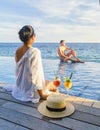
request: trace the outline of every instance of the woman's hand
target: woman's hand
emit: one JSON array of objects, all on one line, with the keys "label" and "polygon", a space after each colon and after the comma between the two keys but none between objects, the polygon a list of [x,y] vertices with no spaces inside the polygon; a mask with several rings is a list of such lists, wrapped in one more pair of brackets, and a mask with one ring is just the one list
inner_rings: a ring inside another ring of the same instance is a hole
[{"label": "woman's hand", "polygon": [[44,93],[43,90],[38,90],[38,92],[41,100],[42,98],[43,100],[48,99],[46,98],[50,95]]}]

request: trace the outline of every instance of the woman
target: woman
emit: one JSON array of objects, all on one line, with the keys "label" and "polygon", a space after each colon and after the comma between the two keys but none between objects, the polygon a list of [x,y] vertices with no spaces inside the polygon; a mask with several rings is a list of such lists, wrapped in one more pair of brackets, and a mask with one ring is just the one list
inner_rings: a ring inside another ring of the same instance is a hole
[{"label": "woman", "polygon": [[33,42],[34,44],[35,38],[35,34],[34,30],[31,25],[27,25],[23,27],[22,28],[19,32],[19,37],[23,44],[21,47],[16,50],[15,58],[16,64],[16,86],[13,91],[12,94],[15,98],[23,101],[27,101],[38,102],[40,98],[42,99],[46,99],[50,93],[47,93],[51,91],[56,91],[56,87],[53,84],[53,82],[47,81],[44,80],[44,75],[41,58],[41,53],[39,49],[37,48],[32,47]]}]

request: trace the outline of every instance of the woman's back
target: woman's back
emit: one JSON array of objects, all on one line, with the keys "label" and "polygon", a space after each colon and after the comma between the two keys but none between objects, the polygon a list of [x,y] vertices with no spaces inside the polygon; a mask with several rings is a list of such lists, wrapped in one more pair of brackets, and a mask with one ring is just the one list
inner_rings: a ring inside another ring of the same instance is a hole
[{"label": "woman's back", "polygon": [[21,47],[16,50],[15,57],[16,62],[18,62],[23,56],[29,48],[25,46],[23,46]]},{"label": "woman's back", "polygon": [[[13,92],[13,96],[18,99],[24,101],[28,101],[32,100],[34,102],[39,100],[39,95],[37,91],[38,88],[38,90],[42,89],[43,90],[45,86],[44,74],[43,71],[41,59],[41,55],[40,51],[36,48],[30,47],[32,48],[27,49],[26,52],[24,50],[23,52],[25,52],[25,53],[20,53],[24,55],[19,55],[23,57],[20,57],[19,61],[17,61],[16,66],[16,87],[15,87]],[[21,48],[16,51],[20,51],[19,52],[22,50]]]}]

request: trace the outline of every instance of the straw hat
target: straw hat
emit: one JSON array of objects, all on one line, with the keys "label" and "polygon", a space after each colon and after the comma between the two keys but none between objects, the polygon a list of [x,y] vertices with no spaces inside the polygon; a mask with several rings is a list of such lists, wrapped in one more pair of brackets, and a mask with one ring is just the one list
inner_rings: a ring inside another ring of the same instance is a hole
[{"label": "straw hat", "polygon": [[60,118],[68,116],[72,114],[75,110],[74,106],[70,103],[65,101],[65,100],[64,96],[63,96],[59,94],[54,94],[49,96],[48,96],[47,100],[42,102],[42,103],[39,104],[38,109],[39,112],[44,115],[51,118]]}]

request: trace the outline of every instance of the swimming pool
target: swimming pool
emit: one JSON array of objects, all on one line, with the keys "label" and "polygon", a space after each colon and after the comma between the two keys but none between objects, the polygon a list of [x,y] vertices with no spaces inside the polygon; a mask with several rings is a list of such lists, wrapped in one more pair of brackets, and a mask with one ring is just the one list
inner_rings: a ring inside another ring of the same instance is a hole
[{"label": "swimming pool", "polygon": [[[94,45],[88,45],[89,47],[89,49],[92,48],[94,51],[91,52],[91,55],[93,56],[88,56],[89,54],[90,53],[87,49],[87,55],[85,50],[80,49],[83,48],[83,44],[75,46],[74,44],[73,46],[77,51],[81,59],[85,60],[87,62],[83,63],[61,63],[58,58],[56,52],[57,44],[46,44],[46,46],[43,44],[38,44],[39,47],[42,53],[43,65],[45,77],[45,79],[53,80],[54,78],[54,70],[58,72],[58,75],[61,79],[61,84],[59,88],[60,91],[68,94],[77,96],[82,97],[93,99],[100,100],[100,61],[100,54],[99,50],[100,45],[97,49],[97,50],[93,48]],[[4,50],[3,51],[3,46],[0,53],[0,82],[12,85],[16,84],[15,83],[15,68],[14,53],[19,44],[12,44],[8,46],[8,43],[6,48],[5,46]],[[72,80],[73,84],[72,88],[68,91],[67,92],[63,85],[63,78],[70,75],[71,72],[73,72]],[[52,50],[50,49],[50,45],[52,45]],[[88,58],[86,58],[87,56],[89,57],[89,60],[87,60]],[[82,54],[80,53],[82,50]],[[93,46],[91,47],[89,46]],[[8,52],[10,53],[7,53]],[[93,55],[92,53],[93,52]]]}]

